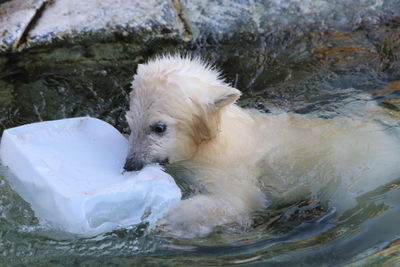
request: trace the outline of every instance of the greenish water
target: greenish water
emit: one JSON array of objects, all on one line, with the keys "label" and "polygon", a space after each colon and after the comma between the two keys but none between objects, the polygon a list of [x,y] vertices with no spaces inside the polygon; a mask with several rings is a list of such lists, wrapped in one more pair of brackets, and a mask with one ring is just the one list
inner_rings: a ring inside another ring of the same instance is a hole
[{"label": "greenish water", "polygon": [[[13,191],[6,179],[9,174],[5,167],[0,166],[0,266],[16,265],[39,266],[106,266],[122,266],[159,265],[163,266],[202,265],[220,265],[265,266],[269,264],[276,266],[310,266],[377,265],[392,266],[400,264],[400,229],[397,224],[400,220],[400,166],[397,178],[389,181],[387,177],[377,177],[372,191],[352,195],[355,200],[353,204],[343,208],[339,211],[333,203],[340,203],[339,199],[334,200],[324,197],[341,188],[338,184],[327,183],[301,198],[287,199],[278,199],[266,209],[254,215],[254,224],[249,230],[239,229],[232,226],[221,227],[208,237],[189,240],[179,240],[166,238],[156,233],[148,231],[146,225],[139,225],[90,238],[66,238],[37,220],[28,204]],[[400,117],[397,111],[386,109],[379,109],[384,112],[373,115],[364,112],[376,103],[370,95],[354,89],[343,89],[323,94],[324,101],[304,102],[298,106],[307,110],[307,114],[317,115],[327,119],[338,116],[369,119],[386,126],[385,131],[400,138]],[[187,187],[182,183],[182,188],[188,193]]]},{"label": "greenish water", "polygon": [[258,264],[263,267],[267,263],[284,266],[294,265],[341,265],[357,262],[361,264],[365,261],[369,263],[393,265],[400,264],[400,231],[398,225],[400,218],[400,179],[376,189],[357,198],[357,206],[341,214],[336,213],[334,209],[326,209],[314,203],[304,201],[282,206],[271,207],[256,215],[254,227],[246,232],[223,229],[205,238],[187,241],[167,239],[152,233],[147,233],[145,225],[135,226],[130,229],[119,230],[91,238],[61,239],[55,238],[57,234],[38,222],[30,208],[11,188],[3,177],[6,172],[4,166],[1,170],[0,189],[0,249],[0,262],[1,266],[40,264],[36,266],[54,266],[77,265],[83,266],[98,265],[123,266],[129,265],[134,266],[142,264],[173,265],[218,265],[222,264],[237,265]]},{"label": "greenish water", "polygon": [[[144,52],[129,40],[114,42],[28,50],[16,55],[0,55],[0,130],[17,125],[36,121],[89,115],[106,120],[122,131],[128,131],[124,118],[130,81],[137,64],[162,51],[183,51],[202,56],[221,67],[228,81],[243,91],[242,106],[256,108],[266,112],[290,112],[316,115],[327,119],[338,116],[364,118],[369,117],[362,108],[374,102],[385,108],[385,112],[369,119],[386,126],[386,131],[394,134],[400,130],[400,37],[399,17],[388,12],[399,8],[399,1],[386,1],[386,13],[372,12],[364,22],[353,25],[330,27],[314,23],[303,28],[299,25],[260,36],[241,34],[235,43],[210,37],[197,40],[194,44],[183,45],[170,40],[148,43],[149,48]],[[39,223],[29,206],[11,188],[6,179],[7,169],[0,166],[0,266],[22,265],[31,266],[89,266],[93,265],[126,266],[155,265],[168,266],[199,265],[282,266],[344,266],[400,266],[400,170],[397,179],[383,182],[385,177],[377,177],[375,190],[356,196],[355,205],[339,212],[332,206],[318,198],[277,202],[253,217],[255,221],[251,229],[222,228],[206,238],[190,240],[173,240],[147,231],[146,224],[90,238],[60,239],[58,233]],[[323,195],[333,189],[328,186],[315,193]]]}]

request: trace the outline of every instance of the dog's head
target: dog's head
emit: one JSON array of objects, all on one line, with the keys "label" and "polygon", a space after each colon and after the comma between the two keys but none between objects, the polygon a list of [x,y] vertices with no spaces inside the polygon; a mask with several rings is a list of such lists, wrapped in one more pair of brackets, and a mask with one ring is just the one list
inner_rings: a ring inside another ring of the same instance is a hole
[{"label": "dog's head", "polygon": [[240,96],[240,91],[229,86],[221,80],[219,72],[198,59],[183,58],[178,56],[167,56],[147,62],[147,64],[139,65],[132,86],[133,90],[130,95],[130,109],[126,115],[131,131],[129,139],[129,151],[124,169],[128,171],[139,170],[149,163],[174,163],[191,159],[195,154],[201,144],[214,138],[219,133],[220,114],[224,107],[234,103]]}]

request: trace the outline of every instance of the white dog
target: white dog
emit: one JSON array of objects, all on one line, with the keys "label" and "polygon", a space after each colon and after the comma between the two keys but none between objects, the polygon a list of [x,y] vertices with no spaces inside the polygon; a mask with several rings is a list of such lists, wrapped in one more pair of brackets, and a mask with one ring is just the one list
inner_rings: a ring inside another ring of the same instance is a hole
[{"label": "white dog", "polygon": [[397,178],[400,161],[400,144],[395,138],[384,133],[378,125],[347,119],[326,120],[291,114],[270,115],[251,110],[245,110],[234,104],[241,94],[239,90],[231,87],[220,78],[220,73],[200,60],[174,56],[167,56],[158,58],[139,66],[132,85],[133,90],[130,96],[130,109],[127,113],[127,119],[131,129],[130,148],[125,167],[127,171],[138,170],[150,163],[172,164],[181,168],[187,181],[197,189],[198,194],[175,205],[158,221],[159,228],[173,236],[189,238],[208,234],[217,226],[232,223],[247,226],[251,224],[251,212],[265,208],[268,200],[285,195],[290,195],[299,185],[316,184],[327,176],[337,179],[345,179],[345,187],[350,190],[365,183],[372,183],[378,177],[384,175]]}]

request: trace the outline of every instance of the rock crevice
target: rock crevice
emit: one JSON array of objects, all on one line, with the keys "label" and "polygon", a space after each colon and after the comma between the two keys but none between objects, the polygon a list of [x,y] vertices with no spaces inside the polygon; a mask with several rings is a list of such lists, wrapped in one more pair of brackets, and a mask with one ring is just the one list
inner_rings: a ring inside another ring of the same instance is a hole
[{"label": "rock crevice", "polygon": [[[241,104],[268,110],[277,107],[304,113],[313,111],[316,101],[314,96],[323,97],[335,90],[352,88],[370,93],[374,91],[385,92],[385,88],[400,81],[400,31],[399,22],[400,6],[393,0],[372,1],[365,0],[182,0],[10,0],[0,2],[0,133],[5,128],[36,121],[91,115],[105,120],[123,131],[128,129],[124,116],[128,103],[127,96],[130,90],[130,83],[137,66],[149,58],[162,53],[185,53],[202,57],[223,69],[226,80],[244,92]],[[393,91],[373,95],[388,106],[400,109],[398,94]]]},{"label": "rock crevice", "polygon": [[181,22],[183,26],[182,38],[184,41],[188,41],[192,40],[193,34],[193,32],[191,28],[189,20],[186,17],[184,12],[184,8],[182,5],[181,0],[171,0],[172,3],[174,8],[175,8],[177,15]]},{"label": "rock crevice", "polygon": [[46,6],[50,1],[46,0],[45,0],[38,2],[37,7],[32,17],[23,29],[23,30],[20,35],[12,45],[12,51],[18,51],[24,43],[26,43],[29,32],[33,29],[40,19],[44,10],[45,10]]}]

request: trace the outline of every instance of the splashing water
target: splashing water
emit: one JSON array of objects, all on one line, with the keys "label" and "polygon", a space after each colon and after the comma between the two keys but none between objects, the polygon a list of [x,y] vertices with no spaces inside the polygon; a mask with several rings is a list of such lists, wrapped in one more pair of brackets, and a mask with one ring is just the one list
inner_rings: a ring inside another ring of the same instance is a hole
[{"label": "splashing water", "polygon": [[[6,179],[7,169],[0,166],[0,265],[40,263],[55,266],[96,264],[120,266],[133,265],[217,265],[221,264],[260,265],[272,264],[289,265],[383,265],[391,266],[400,264],[400,166],[388,170],[382,165],[399,162],[400,152],[396,158],[395,145],[385,152],[378,148],[388,146],[380,136],[387,136],[400,142],[400,81],[398,17],[385,15],[371,16],[357,27],[342,29],[346,24],[333,29],[320,28],[314,29],[302,28],[298,25],[291,30],[277,34],[266,34],[259,39],[236,44],[198,42],[192,50],[206,58],[215,59],[233,85],[244,91],[240,104],[274,114],[289,112],[327,120],[343,118],[353,121],[367,121],[381,130],[372,142],[374,148],[367,153],[387,155],[367,164],[373,170],[367,184],[360,183],[349,193],[348,184],[330,178],[329,172],[321,173],[322,180],[317,184],[303,183],[305,190],[299,189],[301,197],[288,195],[274,199],[269,207],[254,215],[254,222],[251,229],[244,230],[232,225],[220,228],[208,237],[190,240],[167,239],[147,231],[146,225],[140,225],[87,239],[67,239],[37,220],[29,206],[11,188]],[[19,101],[33,102],[34,109],[15,111],[23,122],[30,122],[40,118],[49,119],[88,114],[106,119],[121,129],[126,129],[123,119],[127,95],[120,87],[129,88],[131,73],[119,73],[120,69],[103,67],[95,61],[88,61],[95,70],[72,70],[63,65],[58,74],[46,68],[47,62],[37,61],[40,67],[35,73],[30,69],[17,69],[24,63],[20,61],[10,73],[8,83],[12,83]],[[398,1],[383,1],[386,9],[398,10]],[[57,95],[61,95],[60,105],[49,102]],[[22,97],[26,91],[31,91],[35,98]],[[190,187],[182,183],[185,193],[190,195]],[[34,54],[26,53],[23,58],[33,58]],[[115,94],[109,98],[110,87]],[[87,89],[97,89],[97,95]],[[97,71],[107,71],[107,76],[102,74]],[[133,64],[127,61],[126,69]],[[345,11],[351,13],[351,6]],[[339,1],[331,1],[334,6]],[[355,15],[354,21],[361,19]],[[350,194],[337,194],[342,191]]]},{"label": "splashing water", "polygon": [[[144,224],[87,239],[66,238],[37,220],[29,206],[13,191],[5,178],[8,174],[5,167],[0,168],[0,230],[1,238],[0,245],[3,263],[12,262],[25,264],[37,262],[46,262],[58,265],[81,263],[111,264],[162,263],[179,264],[183,262],[194,264],[242,264],[251,262],[299,264],[341,264],[355,261],[380,262],[398,262],[398,246],[400,234],[395,222],[400,220],[400,164],[395,173],[387,172],[376,173],[370,184],[352,194],[352,205],[339,205],[347,202],[343,199],[344,195],[334,195],[348,185],[332,181],[328,179],[317,186],[310,185],[311,191],[302,198],[282,198],[275,201],[266,210],[255,214],[253,228],[246,231],[230,226],[222,227],[209,237],[187,241],[166,239],[153,233],[148,233]],[[400,131],[399,120],[395,112],[377,107],[370,97],[352,90],[347,90],[348,97],[338,103],[330,99],[334,106],[323,106],[305,116],[328,118],[341,116],[356,119],[367,119],[382,127],[384,133],[400,140]],[[385,158],[378,164],[399,159]],[[373,140],[379,145],[384,144],[379,140]],[[330,173],[326,173],[320,177],[328,177]],[[371,167],[380,168],[371,163]]]}]

